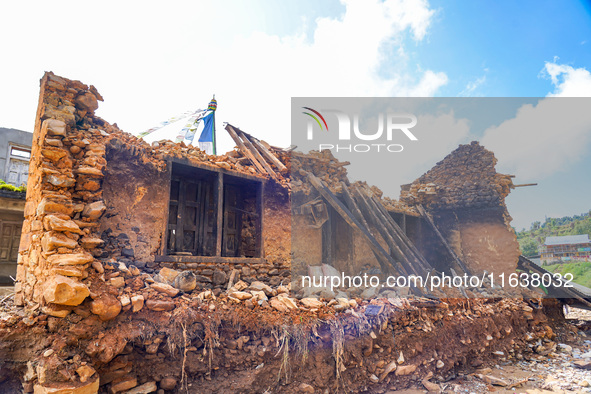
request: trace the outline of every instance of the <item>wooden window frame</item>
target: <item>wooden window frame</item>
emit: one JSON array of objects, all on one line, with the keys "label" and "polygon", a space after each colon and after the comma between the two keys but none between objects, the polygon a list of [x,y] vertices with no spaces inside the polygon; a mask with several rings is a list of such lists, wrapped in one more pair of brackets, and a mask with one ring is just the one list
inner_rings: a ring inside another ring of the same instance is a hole
[{"label": "wooden window frame", "polygon": [[[20,238],[22,231],[23,222],[14,220],[6,220],[0,219],[0,237],[3,236],[4,226],[10,226],[16,229],[18,233],[18,239],[10,238],[7,245],[2,245],[7,247],[8,253],[7,258],[0,260],[0,264],[12,264],[17,262]],[[11,257],[12,253],[16,251],[16,257],[12,260]]]},{"label": "wooden window frame", "polygon": [[[253,263],[262,262],[264,254],[263,245],[264,187],[267,178],[229,171],[213,165],[193,162],[186,159],[173,158],[168,161],[169,172],[168,176],[169,184],[172,184],[173,176],[173,167],[181,166],[195,170],[210,172],[214,178],[213,185],[213,197],[215,201],[215,251],[214,255],[208,256],[168,255],[167,251],[169,214],[170,208],[170,191],[167,196],[167,209],[160,251],[154,261],[159,262],[189,263],[195,262],[214,263]],[[226,257],[222,255],[224,218],[224,187],[226,183],[236,184],[245,183],[253,185],[255,189],[256,218],[255,225],[255,257]]]}]

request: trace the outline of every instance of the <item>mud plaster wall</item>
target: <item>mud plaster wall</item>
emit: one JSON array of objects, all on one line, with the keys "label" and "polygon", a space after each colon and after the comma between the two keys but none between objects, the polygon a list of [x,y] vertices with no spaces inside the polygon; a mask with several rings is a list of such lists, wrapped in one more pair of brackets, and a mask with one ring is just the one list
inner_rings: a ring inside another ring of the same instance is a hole
[{"label": "mud plaster wall", "polygon": [[168,207],[170,182],[167,171],[159,171],[152,167],[139,163],[135,159],[127,150],[119,149],[113,144],[108,144],[106,152],[107,164],[104,171],[105,175],[103,182],[103,196],[107,209],[100,222],[99,231],[104,242],[102,257],[117,257],[121,256],[144,262],[153,262],[155,254],[160,247],[164,229],[166,225],[166,216]]},{"label": "mud plaster wall", "polygon": [[290,197],[287,191],[273,182],[266,182],[264,189],[263,239],[264,257],[269,262],[276,266],[289,269],[291,265],[291,212]]},{"label": "mud plaster wall", "polygon": [[[170,181],[167,173],[134,161],[127,151],[117,147],[117,140],[107,146],[107,167],[105,171],[104,189],[104,198],[107,209],[101,221],[100,232],[105,243],[101,258],[131,259],[134,265],[151,273],[155,273],[162,267],[180,270],[192,270],[197,276],[198,289],[224,289],[235,270],[234,281],[241,279],[249,283],[256,280],[273,285],[290,282],[291,256],[291,217],[289,205],[289,195],[285,189],[273,182],[266,182],[264,189],[263,224],[262,236],[263,242],[263,259],[244,263],[213,263],[189,261],[185,262],[166,262],[154,263],[155,255],[163,253],[160,249],[167,217]],[[134,182],[121,182],[122,179],[133,179]]]},{"label": "mud plaster wall", "polygon": [[509,226],[506,211],[501,208],[483,210],[477,215],[464,212],[459,212],[457,216],[461,241],[461,246],[465,259],[474,272],[480,274],[485,270],[498,274],[502,272],[509,274],[514,272],[520,255],[519,245],[515,233]]},{"label": "mud plaster wall", "polygon": [[[501,207],[475,210],[438,211],[434,217],[443,234],[456,254],[464,261],[473,274],[481,275],[485,270],[497,274],[504,273],[509,274],[515,271],[520,253],[516,236],[508,224],[508,215],[505,209]],[[445,252],[431,233],[429,244],[436,248],[439,255],[446,256]]]},{"label": "mud plaster wall", "polygon": [[294,271],[300,274],[307,274],[307,266],[316,266],[322,264],[322,228],[314,228],[309,226],[306,219],[303,215],[293,215],[292,221],[293,233],[292,239]]},{"label": "mud plaster wall", "polygon": [[[293,244],[294,271],[299,275],[308,275],[307,266],[316,266],[326,263],[323,259],[323,245],[322,228],[314,228],[309,226],[303,215],[294,215],[293,219],[294,233],[292,239]],[[350,250],[352,253],[350,258],[346,260],[337,256],[342,255],[343,257],[345,253],[333,252],[336,257],[332,264],[336,268],[340,271],[348,275],[356,275],[372,268],[380,268],[379,264],[365,237],[358,229],[352,230],[350,241],[351,245]],[[375,237],[385,250],[389,250],[386,243],[379,235]],[[370,231],[374,234],[377,234],[376,228],[370,227]],[[349,232],[348,224],[339,221],[339,225],[346,226]],[[328,222],[323,225],[328,225]]]}]

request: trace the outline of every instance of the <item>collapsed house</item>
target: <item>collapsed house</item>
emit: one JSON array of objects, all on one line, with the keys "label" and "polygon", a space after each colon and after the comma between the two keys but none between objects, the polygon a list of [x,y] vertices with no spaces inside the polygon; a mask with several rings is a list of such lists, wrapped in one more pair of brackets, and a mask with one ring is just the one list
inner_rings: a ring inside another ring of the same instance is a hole
[{"label": "collapsed house", "polygon": [[[30,185],[27,200],[16,291],[16,303],[32,308],[41,306],[43,311],[54,316],[65,316],[92,292],[95,285],[82,283],[101,261],[117,260],[150,271],[157,267],[173,268],[180,265],[194,271],[199,289],[225,286],[233,271],[238,270],[243,278],[256,278],[274,285],[288,281],[290,247],[288,194],[285,181],[264,187],[267,179],[258,168],[232,156],[235,152],[223,157],[208,156],[198,149],[168,142],[152,147],[96,117],[85,116],[98,108],[97,100],[103,100],[94,88],[48,74],[43,79],[31,164]],[[259,141],[255,140],[268,156],[273,155]],[[250,145],[253,139],[237,130]],[[278,172],[287,168],[282,163]]]},{"label": "collapsed house", "polygon": [[[402,187],[400,201],[382,197],[381,191],[362,182],[350,183],[343,168],[347,163],[338,163],[327,150],[318,154],[294,155],[292,162],[293,191],[292,198],[296,213],[293,226],[294,264],[303,275],[307,265],[327,263],[353,275],[366,271],[388,274],[425,276],[430,272],[446,272],[452,275],[493,273],[496,275],[515,272],[520,253],[515,234],[510,225],[510,219],[504,200],[514,186],[510,176],[496,173],[494,155],[475,142],[467,145],[462,145],[413,183]],[[489,296],[492,289],[479,289],[479,293],[469,295]]]},{"label": "collapsed house", "polygon": [[[198,392],[231,391],[263,392],[264,385],[288,392],[314,392],[316,388],[367,390],[370,383],[406,388],[413,380],[413,374],[436,370],[442,376],[461,368],[480,365],[486,357],[466,344],[470,336],[487,335],[487,344],[512,360],[527,349],[526,332],[549,341],[554,337],[545,312],[518,300],[501,300],[493,307],[486,300],[437,302],[420,296],[495,296],[493,288],[428,292],[424,289],[390,289],[365,302],[362,291],[312,289],[314,294],[291,283],[292,277],[326,265],[341,271],[423,275],[437,271],[480,274],[492,264],[504,271],[514,271],[520,254],[503,200],[512,188],[511,178],[494,171],[495,157],[478,144],[463,145],[417,181],[404,187],[400,201],[383,198],[379,189],[348,180],[345,166],[325,151],[303,154],[275,148],[231,125],[226,126],[238,149],[221,156],[209,156],[197,148],[164,140],[150,145],[93,115],[102,99],[96,88],[46,72],[41,82],[14,299],[22,319],[2,320],[0,334],[19,345],[0,348],[27,392],[130,392],[178,391],[198,387]],[[437,343],[434,322],[445,329],[450,341]],[[454,334],[465,342],[448,346]],[[416,299],[400,299],[410,291]],[[409,339],[392,342],[395,335]]]}]

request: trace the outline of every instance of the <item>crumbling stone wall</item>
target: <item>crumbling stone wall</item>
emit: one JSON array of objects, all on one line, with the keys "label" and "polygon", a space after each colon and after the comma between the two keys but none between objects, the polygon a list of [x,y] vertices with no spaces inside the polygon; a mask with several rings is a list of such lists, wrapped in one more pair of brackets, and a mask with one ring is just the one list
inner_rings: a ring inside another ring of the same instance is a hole
[{"label": "crumbling stone wall", "polygon": [[103,243],[96,232],[97,222],[106,208],[102,198],[101,183],[104,176],[103,169],[106,163],[104,146],[100,141],[103,134],[107,134],[113,127],[101,121],[94,122],[93,114],[102,98],[96,89],[75,81],[67,81],[48,72],[41,81],[41,90],[30,162],[29,183],[18,265],[15,301],[19,305],[26,304],[30,307],[42,306],[42,311],[50,315],[64,317],[73,306],[79,305],[90,294],[88,286],[84,281],[88,276],[88,270],[94,259],[90,251]]},{"label": "crumbling stone wall", "polygon": [[512,185],[511,176],[497,173],[495,167],[497,160],[492,152],[487,150],[476,141],[469,144],[461,145],[438,163],[430,170],[412,183],[402,189],[400,198],[403,202],[413,205],[421,204],[430,209],[458,209],[477,208],[504,205],[504,199],[510,192]]},{"label": "crumbling stone wall", "polygon": [[16,304],[41,309],[51,316],[64,317],[91,295],[94,300],[103,294],[121,292],[104,285],[104,263],[122,263],[150,274],[156,273],[163,267],[194,270],[202,288],[224,289],[234,269],[239,273],[234,279],[257,280],[276,285],[289,282],[290,244],[289,193],[275,182],[266,182],[265,199],[271,202],[264,207],[263,242],[264,258],[256,264],[247,264],[179,263],[155,263],[155,256],[162,252],[162,242],[166,229],[170,182],[169,161],[173,158],[214,170],[246,174],[266,180],[247,163],[235,159],[236,155],[210,156],[196,148],[164,141],[149,145],[109,124],[94,114],[102,97],[94,87],[46,73],[41,82],[40,97],[33,143],[23,236],[21,240],[16,289]]},{"label": "crumbling stone wall", "polygon": [[[258,176],[244,158],[235,155],[212,157],[195,148],[163,141],[150,146],[93,115],[101,95],[92,87],[47,73],[42,80],[25,214],[26,218],[20,251],[16,303],[28,307],[19,317],[0,320],[1,358],[18,365],[24,392],[114,392],[176,392],[189,387],[205,392],[226,391],[255,391],[263,387],[292,392],[314,390],[311,382],[321,390],[337,389],[340,382],[357,391],[369,391],[369,381],[408,386],[414,371],[452,374],[483,351],[472,346],[449,348],[449,338],[465,337],[464,345],[489,334],[496,338],[486,344],[507,354],[520,347],[532,352],[515,334],[536,331],[542,339],[548,331],[537,318],[544,314],[520,301],[504,300],[495,307],[487,301],[437,303],[420,299],[411,303],[393,298],[367,301],[337,297],[293,299],[289,296],[290,286],[277,286],[290,280],[291,222],[290,193],[283,182],[267,182],[264,189],[263,235],[264,257],[256,263],[204,262],[156,263],[165,225],[171,157],[212,168]],[[467,258],[484,254],[477,229],[484,224],[506,232],[507,218],[503,205],[464,209],[461,204],[451,209],[429,207],[438,220],[454,219],[459,240],[452,245]],[[324,180],[335,194],[348,184],[343,166],[324,153],[314,162],[329,168]],[[373,258],[356,230],[352,235],[354,261]],[[402,351],[405,355],[396,375],[387,376],[400,361]],[[293,364],[295,380],[290,383],[287,374]],[[369,304],[380,312],[367,313]],[[353,366],[361,357],[369,362]],[[500,243],[496,249],[509,249]]]},{"label": "crumbling stone wall", "polygon": [[[485,271],[499,273],[503,272],[510,273],[515,271],[520,252],[515,233],[510,226],[511,218],[506,210],[505,199],[513,187],[511,176],[497,173],[495,167],[497,160],[492,153],[475,141],[469,144],[461,145],[425,174],[409,185],[403,186],[400,198],[403,203],[411,205],[422,205],[433,215],[436,225],[454,251],[467,265],[472,272],[479,274]],[[450,265],[451,259],[429,226],[423,225],[419,245],[429,260],[434,262],[437,268],[442,269]]]}]

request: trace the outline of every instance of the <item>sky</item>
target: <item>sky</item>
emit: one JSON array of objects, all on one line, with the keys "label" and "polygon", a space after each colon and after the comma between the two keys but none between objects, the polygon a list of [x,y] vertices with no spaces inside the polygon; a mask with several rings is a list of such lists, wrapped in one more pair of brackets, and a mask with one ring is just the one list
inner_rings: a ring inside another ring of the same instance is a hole
[{"label": "sky", "polygon": [[[587,1],[549,1],[371,0],[314,1],[224,0],[215,2],[195,1],[105,1],[98,3],[74,1],[0,2],[0,118],[0,126],[33,131],[40,79],[45,71],[94,85],[105,99],[96,113],[125,131],[136,134],[185,111],[205,108],[214,94],[219,104],[216,115],[218,131],[226,121],[276,146],[290,146],[290,97],[591,97],[591,4]],[[484,130],[460,129],[446,140],[445,148],[479,139],[499,157],[498,170],[515,174],[518,179],[539,182],[537,187],[515,189],[506,202],[518,230],[546,216],[565,216],[589,211],[591,190],[591,142],[586,124],[579,122],[572,133],[567,121],[556,139],[539,140],[525,129],[521,142],[535,147],[516,158],[514,145],[500,127]],[[404,176],[413,180],[443,157],[440,149],[422,153],[421,165],[407,167]],[[229,151],[234,145],[225,132],[218,132],[218,151]]]}]

